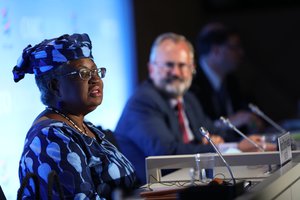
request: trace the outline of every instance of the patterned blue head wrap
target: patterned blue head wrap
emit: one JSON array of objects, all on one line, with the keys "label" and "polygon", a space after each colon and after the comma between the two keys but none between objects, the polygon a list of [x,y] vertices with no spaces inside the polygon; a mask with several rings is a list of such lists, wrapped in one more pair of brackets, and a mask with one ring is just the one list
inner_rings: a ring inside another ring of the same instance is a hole
[{"label": "patterned blue head wrap", "polygon": [[92,52],[91,53],[92,45],[90,39],[88,35],[84,33],[85,34],[76,34],[70,35],[66,34],[54,39],[45,40],[38,44],[33,47],[29,45],[23,50],[23,54],[18,60],[17,65],[13,69],[14,81],[17,82],[22,79],[23,79],[26,73],[30,74],[34,74],[37,76],[42,75],[55,68],[69,61],[78,59],[83,58],[88,58],[93,59]]}]

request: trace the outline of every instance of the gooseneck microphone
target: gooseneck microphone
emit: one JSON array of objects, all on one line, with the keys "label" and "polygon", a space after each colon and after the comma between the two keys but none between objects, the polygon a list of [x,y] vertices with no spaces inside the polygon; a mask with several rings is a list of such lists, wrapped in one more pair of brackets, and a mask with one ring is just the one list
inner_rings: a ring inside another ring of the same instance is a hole
[{"label": "gooseneck microphone", "polygon": [[220,119],[223,123],[233,130],[240,135],[249,142],[261,151],[264,152],[265,150],[260,146],[244,134],[231,123],[229,119],[222,116],[221,115]]},{"label": "gooseneck microphone", "polygon": [[[253,141],[248,137],[244,134],[231,123],[229,119],[222,116],[221,115],[220,119],[223,123],[240,135],[249,142],[261,151],[264,152],[265,152],[265,149],[263,148]],[[270,173],[272,170],[272,166],[270,165],[268,165],[268,171],[265,173]]]},{"label": "gooseneck microphone", "polygon": [[236,181],[233,175],[232,171],[230,167],[219,150],[215,144],[211,139],[209,136],[209,132],[203,127],[202,126],[199,130],[201,134],[205,137],[212,146],[223,162],[227,168],[233,181],[234,186],[236,183]]},{"label": "gooseneck microphone", "polygon": [[266,115],[255,105],[251,103],[248,104],[250,105],[248,105],[251,111],[261,117],[275,128],[282,133],[286,133],[287,131],[280,126],[270,118]]}]

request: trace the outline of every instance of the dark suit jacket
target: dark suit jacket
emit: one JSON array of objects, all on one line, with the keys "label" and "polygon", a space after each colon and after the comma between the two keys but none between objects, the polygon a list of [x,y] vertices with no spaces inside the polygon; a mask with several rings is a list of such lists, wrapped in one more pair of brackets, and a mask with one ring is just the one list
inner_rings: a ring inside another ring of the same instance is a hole
[{"label": "dark suit jacket", "polygon": [[177,116],[173,108],[170,107],[169,100],[165,96],[156,89],[150,81],[146,81],[141,85],[127,103],[115,130],[115,136],[121,151],[132,163],[135,166],[138,179],[139,179],[143,185],[146,181],[145,172],[145,158],[148,156],[167,155],[190,154],[213,151],[212,147],[208,145],[200,145],[201,137],[198,130],[202,125],[211,131],[215,131],[212,122],[207,118],[204,115],[201,107],[193,95],[188,92],[184,97],[185,110],[189,120],[190,125],[195,137],[195,142],[190,144],[184,144],[177,119]]},{"label": "dark suit jacket", "polygon": [[[219,107],[218,103],[216,99],[216,93],[213,88],[210,82],[206,76],[201,68],[199,66],[199,68],[196,75],[193,80],[190,90],[196,97],[203,107],[204,113],[212,120],[220,119],[219,118],[221,114],[218,108]],[[225,82],[228,95],[229,96],[232,103],[233,112],[235,112],[242,109],[247,109],[247,105],[245,100],[241,95],[237,80],[231,75],[230,75],[226,78]],[[227,116],[233,113],[226,113]]]}]

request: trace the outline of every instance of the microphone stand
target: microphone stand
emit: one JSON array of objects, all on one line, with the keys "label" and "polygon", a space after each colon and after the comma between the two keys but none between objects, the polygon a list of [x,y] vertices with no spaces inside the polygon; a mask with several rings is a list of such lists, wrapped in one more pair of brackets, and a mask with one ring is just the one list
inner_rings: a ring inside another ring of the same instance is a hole
[{"label": "microphone stand", "polygon": [[270,124],[275,128],[282,133],[286,133],[287,131],[280,126],[270,118],[266,115],[255,105],[251,103],[248,104],[250,105],[248,105],[252,112],[258,115],[268,122]]},{"label": "microphone stand", "polygon": [[[252,112],[256,114],[261,117],[266,121],[272,126],[276,129],[282,134],[288,133],[288,131],[283,128],[278,124],[275,122],[270,118],[255,105],[251,103],[248,104],[250,105],[248,105]],[[296,143],[294,139],[291,136],[291,143],[292,149],[297,149]]]},{"label": "microphone stand", "polygon": [[205,128],[201,127],[199,130],[201,134],[205,137],[212,146],[223,162],[227,168],[233,181],[234,186],[236,183],[236,181],[233,175],[232,171],[230,167],[226,161],[217,147],[214,142],[210,139],[209,134],[209,133]]},{"label": "microphone stand", "polygon": [[[260,146],[244,134],[231,123],[229,119],[222,116],[221,115],[220,119],[223,123],[233,130],[240,135],[249,142],[257,148],[262,152],[265,152],[265,149]],[[271,165],[268,165],[268,171],[264,173],[269,173],[273,170],[272,169]]]},{"label": "microphone stand", "polygon": [[223,123],[240,135],[249,142],[261,151],[264,152],[265,150],[260,146],[244,134],[231,123],[230,120],[222,116],[221,115],[220,119]]}]

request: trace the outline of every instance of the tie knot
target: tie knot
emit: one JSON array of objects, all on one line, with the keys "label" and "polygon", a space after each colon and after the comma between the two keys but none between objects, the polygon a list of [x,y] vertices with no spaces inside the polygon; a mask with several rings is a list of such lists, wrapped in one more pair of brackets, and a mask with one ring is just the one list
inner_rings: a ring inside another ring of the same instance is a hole
[{"label": "tie knot", "polygon": [[183,109],[183,105],[182,101],[178,101],[176,107],[176,108],[178,111],[182,111]]}]

